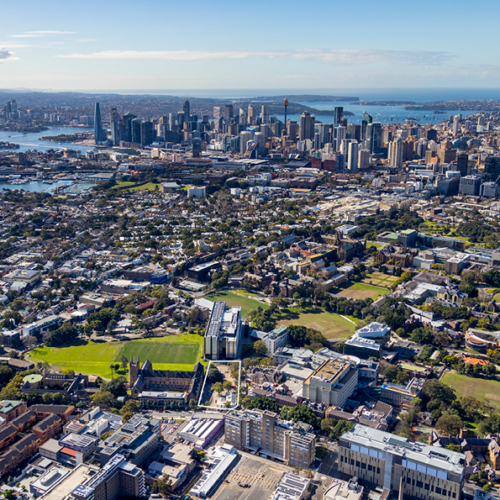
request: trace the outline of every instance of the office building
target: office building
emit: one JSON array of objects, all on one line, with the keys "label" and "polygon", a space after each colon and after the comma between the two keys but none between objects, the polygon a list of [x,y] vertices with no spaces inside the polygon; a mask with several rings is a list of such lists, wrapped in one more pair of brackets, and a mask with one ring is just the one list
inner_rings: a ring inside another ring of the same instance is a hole
[{"label": "office building", "polygon": [[368,124],[372,124],[373,120],[372,116],[366,112],[363,112],[362,118],[361,133],[361,140],[365,140],[366,138],[366,133]]},{"label": "office building", "polygon": [[321,403],[327,406],[334,406],[343,407],[356,388],[358,380],[358,371],[354,364],[346,359],[336,358],[334,359],[329,359],[320,365],[303,383],[303,397],[315,403]]},{"label": "office building", "polygon": [[464,476],[465,455],[442,447],[436,447],[419,442],[415,443],[405,438],[358,424],[356,424],[351,431],[343,434],[339,441],[339,472],[357,477],[367,486],[371,488],[379,487],[399,493],[400,498],[420,500],[429,498],[440,500],[460,499]]},{"label": "office building", "polygon": [[185,120],[188,121],[191,115],[190,110],[190,104],[189,100],[186,100],[183,104],[183,111]]},{"label": "office building", "polygon": [[403,159],[404,145],[403,141],[400,139],[398,140],[389,142],[388,148],[388,152],[389,166],[398,168],[402,167],[403,163]]},{"label": "office building", "polygon": [[270,122],[270,109],[269,105],[262,105],[261,110],[261,123],[264,124],[269,124]]},{"label": "office building", "polygon": [[348,163],[347,167],[349,171],[353,172],[357,170],[358,168],[358,143],[356,142],[349,142],[348,149]]},{"label": "office building", "polygon": [[300,120],[299,137],[300,141],[304,141],[309,138],[311,141],[314,137],[315,119],[313,114],[311,116],[309,112],[305,112],[300,116]]},{"label": "office building", "polygon": [[141,121],[141,139],[140,143],[142,147],[148,146],[149,145],[153,143],[154,138],[153,134],[154,134],[153,124],[152,121],[148,120],[145,120]]},{"label": "office building", "polygon": [[315,436],[310,425],[302,423],[294,423],[281,420],[276,413],[262,410],[232,410],[226,415],[225,426],[225,443],[241,450],[259,453],[263,456],[272,458],[283,462],[289,466],[307,468],[315,458]]},{"label": "office building", "polygon": [[205,355],[207,359],[217,360],[222,359],[236,359],[241,357],[240,347],[243,327],[241,317],[241,307],[236,307],[228,308],[225,302],[221,301],[216,301],[213,306],[210,318],[205,332],[204,345]]},{"label": "office building", "polygon": [[468,154],[466,153],[461,153],[457,155],[457,169],[460,173],[461,176],[464,177],[468,174]]},{"label": "office building", "polygon": [[480,196],[485,197],[494,198],[498,197],[499,193],[499,186],[494,182],[486,182],[481,185],[480,190]]},{"label": "office building", "polygon": [[373,123],[369,123],[366,129],[365,146],[367,150],[371,153],[379,153],[381,148],[383,144],[383,133],[382,124],[378,122]]},{"label": "office building", "polygon": [[95,144],[99,144],[105,139],[103,130],[102,125],[102,121],[100,108],[100,104],[97,102],[95,103],[94,118],[94,138]]},{"label": "office building", "polygon": [[245,153],[247,148],[247,144],[251,139],[252,138],[251,133],[247,131],[244,131],[240,133],[240,153],[243,154]]},{"label": "office building", "polygon": [[289,140],[292,141],[296,141],[299,131],[299,127],[296,121],[294,121],[288,120],[286,125],[287,135]]},{"label": "office building", "polygon": [[234,109],[233,104],[226,104],[224,110],[224,118],[225,120],[230,121],[233,119],[234,115]]},{"label": "office building", "polygon": [[121,139],[120,132],[120,122],[118,113],[116,108],[111,108],[110,117],[110,121],[111,141],[114,146],[118,146]]},{"label": "office building", "polygon": [[141,144],[141,128],[142,120],[139,118],[135,118],[131,120],[131,142],[134,144]]},{"label": "office building", "polygon": [[342,121],[343,115],[343,107],[335,107],[334,110],[334,125],[340,125]]},{"label": "office building", "polygon": [[470,175],[463,177],[461,177],[460,182],[459,189],[459,193],[468,196],[478,196],[480,192],[481,176],[477,175]]},{"label": "office building", "polygon": [[133,142],[132,139],[132,122],[136,117],[137,116],[131,113],[128,113],[123,116],[123,127],[124,135],[123,140],[127,142]]},{"label": "office building", "polygon": [[340,126],[335,129],[336,131],[336,138],[335,149],[336,151],[340,151],[342,143],[346,139],[347,135],[347,128],[343,126]]}]

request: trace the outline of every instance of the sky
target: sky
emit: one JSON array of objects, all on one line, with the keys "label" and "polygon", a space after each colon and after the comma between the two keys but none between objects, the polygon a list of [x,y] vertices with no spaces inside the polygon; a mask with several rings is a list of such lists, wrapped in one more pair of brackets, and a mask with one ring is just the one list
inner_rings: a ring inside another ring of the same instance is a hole
[{"label": "sky", "polygon": [[473,4],[464,0],[421,0],[417,2],[395,2],[391,0],[303,0],[238,2],[225,0],[173,2],[169,0],[109,0],[77,2],[54,0],[2,1],[2,24],[0,30],[0,89],[78,90],[239,89],[316,89],[383,88],[500,88],[500,46],[497,39],[499,15],[498,0],[476,0]]}]

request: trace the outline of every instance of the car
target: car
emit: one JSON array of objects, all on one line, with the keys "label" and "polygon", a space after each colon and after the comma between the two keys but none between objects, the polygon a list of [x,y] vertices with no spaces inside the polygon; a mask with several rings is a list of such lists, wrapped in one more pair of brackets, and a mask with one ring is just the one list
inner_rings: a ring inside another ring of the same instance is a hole
[{"label": "car", "polygon": [[152,498],[161,498],[161,495],[156,493],[154,493],[149,496]]}]

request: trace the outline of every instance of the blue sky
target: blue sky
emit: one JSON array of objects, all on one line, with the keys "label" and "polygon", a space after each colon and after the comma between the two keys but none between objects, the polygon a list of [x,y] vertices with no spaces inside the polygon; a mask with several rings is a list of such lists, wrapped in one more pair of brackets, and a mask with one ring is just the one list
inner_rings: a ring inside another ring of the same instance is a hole
[{"label": "blue sky", "polygon": [[11,0],[2,4],[2,27],[0,31],[0,87],[65,90],[187,89],[314,88],[500,88],[500,51],[496,35],[499,18],[498,0],[478,0],[472,4],[463,0],[400,2],[385,0],[325,0],[274,2],[265,1],[239,2],[222,0],[173,2],[169,0],[122,1],[112,0],[77,2],[26,0],[18,3]]}]

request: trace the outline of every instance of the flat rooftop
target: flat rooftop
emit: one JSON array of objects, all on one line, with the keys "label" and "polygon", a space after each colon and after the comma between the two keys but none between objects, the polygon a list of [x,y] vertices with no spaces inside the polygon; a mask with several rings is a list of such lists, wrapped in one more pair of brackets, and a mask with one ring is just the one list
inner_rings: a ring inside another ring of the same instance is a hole
[{"label": "flat rooftop", "polygon": [[418,442],[413,442],[406,438],[358,424],[356,424],[351,431],[343,434],[341,440],[350,442],[352,447],[357,446],[362,454],[369,449],[378,451],[382,453],[389,452],[404,457],[407,461],[411,461],[426,465],[433,468],[462,475],[465,461],[465,455],[445,448],[433,446]]}]

